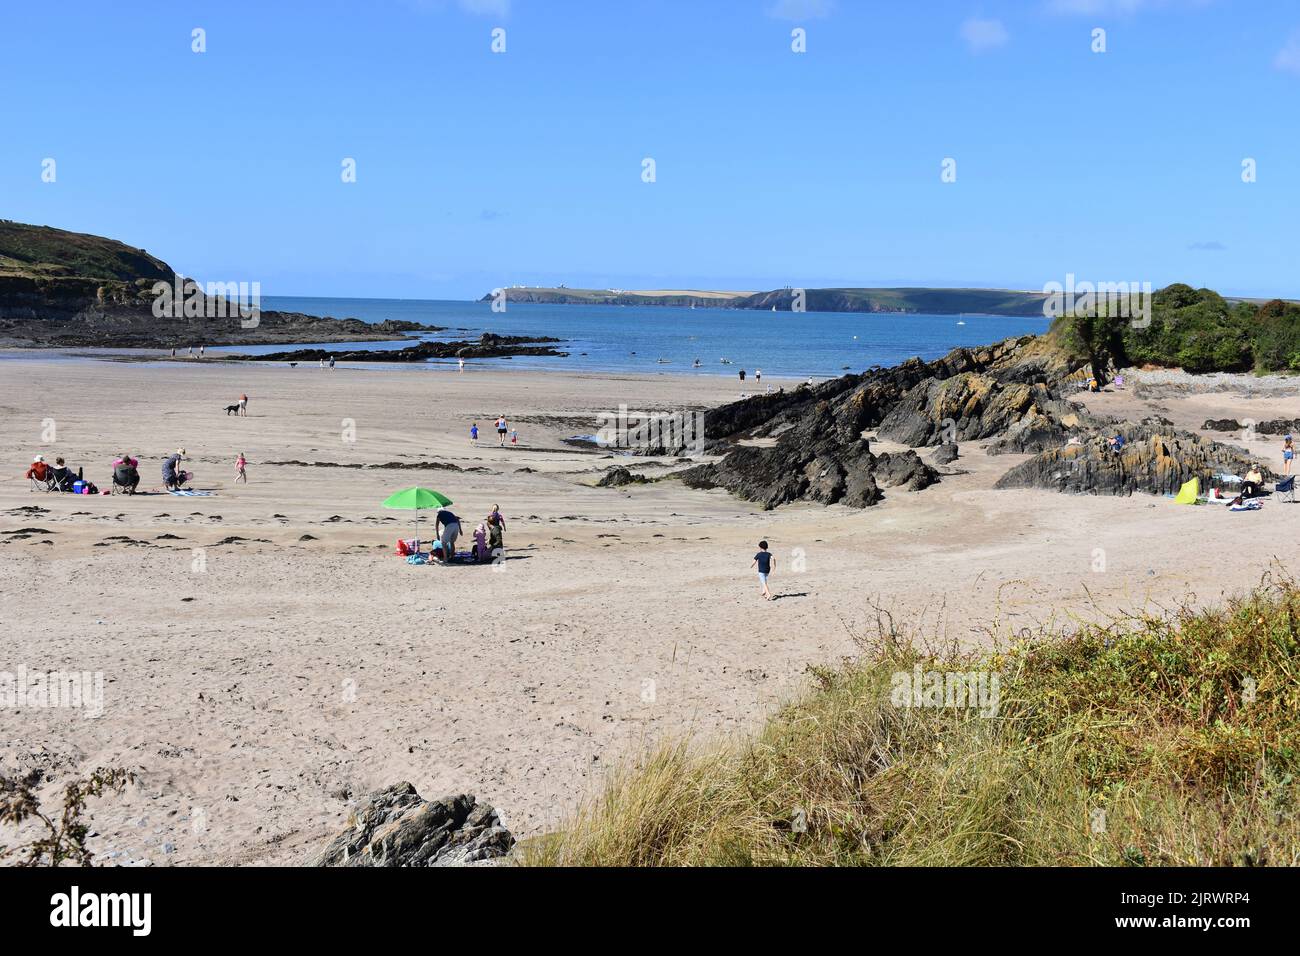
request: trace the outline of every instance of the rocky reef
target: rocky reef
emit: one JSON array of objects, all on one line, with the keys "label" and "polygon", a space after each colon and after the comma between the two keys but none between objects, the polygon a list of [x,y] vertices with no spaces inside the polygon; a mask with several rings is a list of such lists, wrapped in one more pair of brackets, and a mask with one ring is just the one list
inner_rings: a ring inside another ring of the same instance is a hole
[{"label": "rocky reef", "polygon": [[424,867],[469,865],[504,857],[515,843],[513,835],[502,825],[496,810],[468,795],[449,796],[435,801],[423,800],[410,782],[402,782],[371,794],[349,812],[348,826],[310,860],[308,865],[326,867]]},{"label": "rocky reef", "polygon": [[[750,397],[705,413],[706,453],[719,457],[678,474],[690,488],[722,488],[769,509],[800,500],[865,508],[880,502],[890,490],[919,491],[942,479],[935,467],[956,460],[959,443],[981,442],[987,454],[1033,455],[1010,469],[997,483],[998,488],[1032,487],[1091,494],[1171,493],[1194,475],[1207,484],[1219,472],[1242,474],[1251,463],[1243,451],[1176,428],[1156,416],[1134,424],[1096,415],[1067,398],[1086,369],[1048,337],[1025,336],[977,349],[957,349],[936,361],[909,360],[892,368],[875,368],[811,386]],[[907,451],[877,452],[871,441],[908,446]],[[1117,434],[1125,438],[1121,451],[1114,451],[1108,440]],[[935,448],[928,465],[914,449]]]},{"label": "rocky reef", "polygon": [[314,348],[298,349],[265,354],[239,356],[248,361],[268,361],[315,362],[332,358],[345,362],[395,363],[415,363],[437,358],[496,358],[522,355],[566,357],[569,353],[557,350],[545,343],[556,343],[562,340],[546,337],[503,336],[492,333],[483,333],[478,341],[425,342],[397,349],[371,349],[342,351]]}]

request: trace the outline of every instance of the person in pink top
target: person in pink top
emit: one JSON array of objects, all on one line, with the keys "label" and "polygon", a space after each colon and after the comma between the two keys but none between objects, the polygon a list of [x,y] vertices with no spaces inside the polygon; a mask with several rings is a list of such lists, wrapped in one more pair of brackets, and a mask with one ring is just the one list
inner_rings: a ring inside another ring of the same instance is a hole
[{"label": "person in pink top", "polygon": [[246,459],[243,452],[240,452],[235,463],[236,470],[235,483],[242,481],[247,484],[246,464]]}]

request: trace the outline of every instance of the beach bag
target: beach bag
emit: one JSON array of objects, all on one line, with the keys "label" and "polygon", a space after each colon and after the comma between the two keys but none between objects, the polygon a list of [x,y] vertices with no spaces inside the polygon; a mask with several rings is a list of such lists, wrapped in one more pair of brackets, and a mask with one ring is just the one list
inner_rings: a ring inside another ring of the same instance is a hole
[{"label": "beach bag", "polygon": [[399,556],[409,556],[413,554],[414,550],[406,540],[398,538],[396,546],[396,554]]}]

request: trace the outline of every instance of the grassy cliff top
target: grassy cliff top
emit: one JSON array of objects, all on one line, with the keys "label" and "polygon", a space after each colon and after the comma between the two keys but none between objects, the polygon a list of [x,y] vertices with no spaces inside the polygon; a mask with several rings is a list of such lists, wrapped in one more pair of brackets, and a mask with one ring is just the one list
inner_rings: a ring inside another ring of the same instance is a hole
[{"label": "grassy cliff top", "polygon": [[51,278],[87,278],[122,281],[171,279],[174,273],[170,266],[143,250],[112,239],[54,228],[0,220],[0,276],[11,275]]}]

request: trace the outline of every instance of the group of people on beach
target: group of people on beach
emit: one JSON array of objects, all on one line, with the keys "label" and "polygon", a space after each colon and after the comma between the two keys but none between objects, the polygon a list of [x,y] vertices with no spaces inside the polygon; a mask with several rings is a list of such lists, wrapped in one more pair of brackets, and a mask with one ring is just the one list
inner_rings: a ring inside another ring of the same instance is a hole
[{"label": "group of people on beach", "polygon": [[[466,557],[473,563],[494,563],[503,559],[505,520],[498,507],[495,503],[491,510],[473,531],[473,545]],[[461,519],[448,508],[441,508],[435,516],[435,538],[428,558],[436,563],[449,564],[458,560],[456,545],[462,534]],[[419,541],[415,541],[415,547],[418,554]]]},{"label": "group of people on beach", "polygon": [[[518,446],[518,432],[509,428],[508,422],[503,413],[495,422],[495,426],[500,447],[505,447],[508,434],[511,446]],[[479,436],[479,430],[477,422],[472,422],[470,430],[471,444],[477,444]]]},{"label": "group of people on beach", "polygon": [[[100,494],[98,486],[84,478],[84,468],[78,467],[74,473],[63,457],[57,457],[53,466],[45,462],[44,456],[37,454],[25,475],[34,485],[52,491],[86,494]],[[111,476],[112,491],[134,496],[140,483],[139,459],[124,451],[113,460]],[[179,490],[193,479],[193,474],[180,467],[187,451],[181,447],[166,457],[162,463],[161,474],[165,491]],[[244,458],[241,452],[237,464],[238,473],[243,474]]]}]

